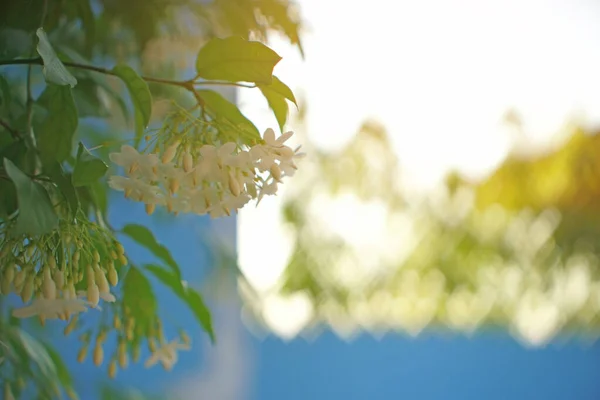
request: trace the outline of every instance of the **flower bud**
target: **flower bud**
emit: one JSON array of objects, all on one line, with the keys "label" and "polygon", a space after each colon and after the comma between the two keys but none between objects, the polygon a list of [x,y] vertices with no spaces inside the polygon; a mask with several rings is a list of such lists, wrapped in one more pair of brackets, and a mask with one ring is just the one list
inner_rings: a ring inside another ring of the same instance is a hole
[{"label": "flower bud", "polygon": [[110,283],[113,287],[117,285],[118,283],[118,275],[116,269],[113,267],[109,269],[108,274],[108,279]]},{"label": "flower bud", "polygon": [[179,179],[174,178],[170,180],[169,185],[169,190],[170,194],[174,194],[178,191],[180,184]]},{"label": "flower bud", "polygon": [[80,363],[83,363],[87,357],[88,347],[87,345],[84,345],[80,350],[78,353],[77,357],[77,361]]},{"label": "flower bud", "polygon": [[98,251],[96,250],[94,250],[93,255],[93,259],[95,263],[99,263],[100,261],[100,255]]},{"label": "flower bud", "polygon": [[115,330],[119,330],[120,329],[122,325],[121,320],[118,316],[118,315],[115,314],[113,317],[113,326]]},{"label": "flower bud", "polygon": [[120,263],[124,266],[128,264],[128,261],[126,257],[122,254],[119,257],[119,259]]},{"label": "flower bud", "polygon": [[64,276],[64,272],[60,270],[58,270],[55,272],[55,276],[54,280],[56,287],[57,290],[63,290],[64,286],[64,281],[65,283]]},{"label": "flower bud", "polygon": [[23,302],[26,303],[30,301],[33,294],[34,286],[34,276],[32,275],[28,275],[25,281],[24,286],[21,292],[21,297]]},{"label": "flower bud", "polygon": [[238,181],[236,180],[230,170],[229,175],[229,188],[232,194],[236,197],[240,194],[240,186]]},{"label": "flower bud", "polygon": [[90,265],[88,265],[86,271],[87,281],[87,285],[89,286],[95,283],[95,272],[92,266]]},{"label": "flower bud", "polygon": [[6,276],[2,276],[1,280],[0,281],[0,290],[1,294],[6,295],[7,295],[10,293],[11,287],[11,283]]},{"label": "flower bud", "polygon": [[67,336],[76,328],[77,324],[78,317],[76,316],[74,316],[69,323],[68,323],[63,332],[65,336]]},{"label": "flower bud", "polygon": [[15,273],[15,264],[13,263],[9,263],[5,268],[3,272],[3,277],[10,283],[12,283],[14,279]]},{"label": "flower bud", "polygon": [[166,164],[172,161],[176,154],[179,145],[179,141],[176,141],[176,142],[170,145],[164,152],[161,160],[163,164]]},{"label": "flower bud", "polygon": [[126,368],[128,363],[127,352],[126,342],[122,340],[119,344],[118,351],[118,355],[119,365],[122,369]]},{"label": "flower bud", "polygon": [[99,290],[98,286],[94,283],[93,284],[88,286],[87,293],[87,298],[88,302],[93,306],[91,307],[95,307],[98,305],[99,299]]},{"label": "flower bud", "polygon": [[117,242],[115,245],[116,249],[117,249],[117,253],[122,255],[125,254],[125,250],[121,243]]},{"label": "flower bud", "polygon": [[193,168],[193,159],[192,155],[188,152],[185,152],[183,156],[183,168],[186,173],[191,171]]},{"label": "flower bud", "polygon": [[95,271],[95,282],[97,283],[99,290],[100,293],[105,293],[109,291],[109,288],[105,273],[104,272],[99,266],[96,266]]},{"label": "flower bud", "polygon": [[16,273],[14,278],[13,283],[16,289],[17,289],[18,287],[19,291],[24,282],[26,278],[26,273],[24,269],[22,269]]},{"label": "flower bud", "polygon": [[56,298],[56,286],[48,271],[48,274],[45,274],[42,285],[42,292],[45,299],[52,300]]},{"label": "flower bud", "polygon": [[93,359],[94,365],[99,366],[102,364],[104,356],[104,352],[101,344],[99,343],[98,342],[95,346],[93,355]]},{"label": "flower bud", "polygon": [[281,182],[281,171],[278,165],[274,164],[272,164],[270,168],[270,172],[272,176],[277,182]]},{"label": "flower bud", "polygon": [[117,370],[117,366],[115,360],[112,360],[109,364],[108,371],[108,375],[110,379],[114,379],[116,375]]},{"label": "flower bud", "polygon": [[147,214],[148,215],[152,215],[154,213],[156,206],[155,204],[146,203],[145,206],[145,210]]}]

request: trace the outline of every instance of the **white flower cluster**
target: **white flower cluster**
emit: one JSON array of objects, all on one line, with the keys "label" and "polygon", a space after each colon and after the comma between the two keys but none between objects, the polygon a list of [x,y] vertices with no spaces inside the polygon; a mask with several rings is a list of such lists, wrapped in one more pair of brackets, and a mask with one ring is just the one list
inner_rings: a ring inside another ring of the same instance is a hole
[{"label": "white flower cluster", "polygon": [[160,157],[156,154],[141,154],[131,146],[123,145],[120,152],[110,154],[111,161],[124,168],[126,176],[111,176],[108,184],[115,190],[124,191],[126,197],[146,204],[146,210],[150,215],[157,206],[165,206],[170,213],[194,213],[200,215],[208,214],[213,218],[229,215],[241,208],[255,197],[259,203],[263,196],[276,194],[278,186],[284,176],[292,176],[297,168],[294,160],[304,155],[298,152],[299,147],[294,150],[284,144],[294,133],[289,131],[276,138],[273,129],[267,129],[264,134],[262,143],[246,148],[233,142],[229,142],[218,145],[206,144],[195,146],[178,139],[165,148]]}]

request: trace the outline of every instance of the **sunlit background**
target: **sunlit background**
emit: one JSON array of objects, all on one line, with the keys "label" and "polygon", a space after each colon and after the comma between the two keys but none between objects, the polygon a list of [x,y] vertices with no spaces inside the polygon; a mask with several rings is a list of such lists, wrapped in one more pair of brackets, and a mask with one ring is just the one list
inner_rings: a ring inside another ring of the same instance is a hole
[{"label": "sunlit background", "polygon": [[[284,57],[274,72],[300,94],[300,108],[287,126],[309,154],[278,196],[265,199],[260,208],[246,207],[238,217],[238,261],[244,277],[239,280],[244,325],[258,338],[273,335],[286,342],[312,342],[330,334],[348,343],[347,354],[357,354],[368,347],[361,339],[394,335],[422,338],[411,342],[381,342],[381,352],[399,345],[408,353],[413,351],[427,363],[447,363],[446,355],[432,356],[427,351],[436,346],[459,353],[474,370],[478,362],[469,359],[476,348],[492,359],[514,344],[523,352],[513,360],[532,364],[542,351],[559,345],[553,364],[586,347],[596,369],[600,364],[595,344],[599,329],[600,291],[597,236],[600,232],[600,147],[595,130],[600,119],[600,53],[597,40],[600,33],[600,5],[593,1],[415,1],[327,2],[304,0],[299,2],[307,27],[304,38],[305,59],[283,39],[273,36],[269,44]],[[259,92],[239,91],[241,109],[263,130],[276,124]],[[564,376],[562,393],[533,392],[532,398],[597,398],[598,388]],[[422,374],[436,374],[436,368],[397,374],[408,388],[378,398],[404,393],[411,398],[443,398],[421,388]],[[444,398],[490,398],[489,383],[478,389]],[[499,391],[494,398],[527,398],[525,385],[515,392]],[[483,381],[493,374],[494,362],[479,364]],[[514,383],[530,380],[521,369],[504,379]],[[411,365],[411,361],[381,362],[387,367]],[[351,398],[321,392],[310,398]],[[493,342],[499,332],[508,336],[502,345]],[[453,337],[441,344],[431,337]],[[382,378],[384,388],[395,384]],[[465,385],[473,377],[461,376]]]},{"label": "sunlit background", "polygon": [[[275,37],[271,43],[285,58],[275,72],[300,92],[306,109],[304,123],[289,124],[289,128],[298,131],[298,141],[310,143],[309,159],[303,164],[297,177],[284,186],[285,194],[265,200],[265,207],[243,209],[238,220],[239,263],[251,287],[266,296],[262,311],[267,326],[284,336],[296,334],[311,321],[312,304],[299,293],[289,302],[296,312],[290,312],[273,293],[283,284],[295,241],[299,235],[284,221],[283,204],[311,187],[310,200],[302,204],[308,227],[318,230],[314,240],[323,242],[329,234],[340,238],[357,256],[353,264],[334,259],[337,277],[364,285],[365,274],[385,274],[384,268],[400,269],[418,242],[433,253],[443,251],[427,241],[417,203],[427,201],[435,203],[433,213],[448,214],[459,222],[470,212],[474,197],[473,190],[462,188],[452,196],[444,182],[451,173],[457,172],[466,180],[485,183],[511,153],[534,159],[563,145],[578,127],[591,133],[600,115],[599,69],[600,57],[595,39],[600,32],[600,8],[596,2],[532,1],[480,2],[476,1],[370,2],[368,14],[362,2],[328,3],[306,0],[300,3],[309,28],[305,38],[306,60],[302,60],[297,51]],[[535,253],[551,235],[561,215],[555,210],[524,210],[538,215],[524,216],[523,225],[538,222],[541,237],[519,236],[521,228],[508,229],[519,217],[518,212],[512,221],[503,221],[502,198],[485,200],[495,207],[480,212],[506,226],[506,240],[527,248],[523,240],[533,240],[529,253]],[[275,125],[260,94],[241,90],[239,99],[245,112],[263,128]],[[389,177],[378,189],[395,193],[413,205],[394,206],[380,194],[364,199],[353,185],[363,178],[372,182]],[[340,167],[334,171],[340,176],[323,178],[323,162],[316,159],[315,152],[332,163],[356,161],[360,157],[374,161],[357,174],[355,169]],[[377,121],[378,129],[388,146],[367,145],[364,137],[356,137],[364,122]],[[573,280],[591,279],[587,264],[574,261]],[[387,166],[376,167],[388,153],[397,157],[398,174]],[[326,180],[347,180],[350,184],[341,188],[320,184]],[[514,265],[515,280],[529,266]],[[508,182],[502,191],[518,190],[518,182]],[[269,255],[257,250],[266,242],[271,244]],[[486,224],[483,214],[473,218],[475,224]],[[347,149],[359,141],[358,152],[351,154]],[[576,287],[581,297],[589,289]]]}]

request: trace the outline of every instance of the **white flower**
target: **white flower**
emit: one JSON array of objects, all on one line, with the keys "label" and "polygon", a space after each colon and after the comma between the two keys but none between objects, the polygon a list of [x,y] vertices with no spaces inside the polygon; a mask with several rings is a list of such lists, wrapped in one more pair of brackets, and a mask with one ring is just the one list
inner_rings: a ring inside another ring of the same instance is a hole
[{"label": "white flower", "polygon": [[123,167],[129,176],[143,178],[149,181],[155,180],[155,174],[157,166],[160,165],[160,160],[156,154],[140,154],[134,147],[127,145],[122,145],[120,153],[111,153],[109,156],[110,160],[116,164]]},{"label": "white flower", "polygon": [[87,307],[89,303],[80,299],[63,299],[65,298],[51,299],[37,298],[30,304],[20,308],[13,310],[12,315],[17,318],[28,318],[36,315],[46,319],[55,319],[60,318],[65,315],[69,315],[87,311]]},{"label": "white flower", "polygon": [[271,183],[267,184],[268,183],[263,183],[263,185],[258,195],[257,203],[257,207],[258,205],[262,199],[264,195],[275,195],[277,191],[278,187],[276,181],[272,181]]},{"label": "white flower", "polygon": [[125,197],[134,199],[134,200],[152,204],[165,204],[158,187],[141,181],[137,179],[118,176],[111,176],[108,182],[109,186],[114,189],[125,192]]},{"label": "white flower", "polygon": [[144,365],[147,369],[154,365],[160,362],[166,370],[171,370],[173,366],[178,360],[177,350],[190,350],[189,344],[182,343],[176,339],[167,344],[164,344],[153,352],[151,356],[147,359]]},{"label": "white flower", "polygon": [[[99,298],[106,302],[111,302],[111,303],[116,301],[116,297],[111,293],[109,292],[99,292]],[[86,298],[87,300],[87,291],[79,290],[81,291],[77,291],[77,297],[81,299],[82,298]]]},{"label": "white flower", "polygon": [[247,194],[243,193],[238,196],[227,196],[221,203],[222,206],[231,212],[241,208],[245,206],[252,198]]}]

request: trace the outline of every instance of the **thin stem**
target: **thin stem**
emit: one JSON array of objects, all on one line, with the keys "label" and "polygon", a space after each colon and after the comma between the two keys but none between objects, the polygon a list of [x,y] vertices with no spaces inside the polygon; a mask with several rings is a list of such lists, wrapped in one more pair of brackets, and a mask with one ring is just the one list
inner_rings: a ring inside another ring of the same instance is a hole
[{"label": "thin stem", "polygon": [[[92,71],[112,76],[116,76],[118,75],[111,70],[106,68],[83,64],[63,61],[64,66],[75,68]],[[193,82],[189,81],[179,81],[145,76],[141,76],[145,81],[150,82],[171,85],[185,88],[189,90]],[[7,65],[43,65],[43,59],[38,57],[39,58],[31,58],[11,60],[0,60],[0,66]]]},{"label": "thin stem", "polygon": [[2,126],[6,131],[10,133],[13,138],[18,139],[20,138],[20,135],[18,131],[10,126],[7,122],[2,119],[0,119],[0,126]]},{"label": "thin stem", "polygon": [[[216,85],[229,86],[234,86],[248,88],[256,88],[254,84],[250,85],[241,83],[224,81],[197,81],[197,76],[189,80],[181,81],[145,76],[141,76],[142,79],[148,82],[177,86],[193,91],[195,85],[200,86]],[[113,76],[118,76],[111,69],[73,62],[64,61],[62,62],[65,66],[75,68],[92,71]],[[30,58],[11,60],[0,60],[0,66],[9,65],[43,65],[43,59],[38,57],[39,58]]]},{"label": "thin stem", "polygon": [[193,84],[202,86],[203,85],[216,85],[229,86],[233,86],[247,88],[255,88],[258,86],[254,84],[245,84],[236,82],[222,81],[193,81]]}]

